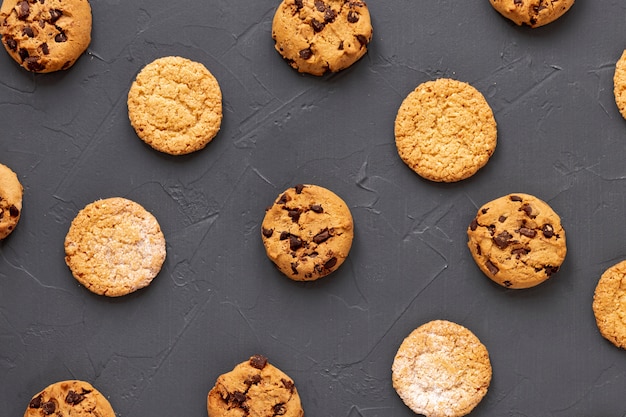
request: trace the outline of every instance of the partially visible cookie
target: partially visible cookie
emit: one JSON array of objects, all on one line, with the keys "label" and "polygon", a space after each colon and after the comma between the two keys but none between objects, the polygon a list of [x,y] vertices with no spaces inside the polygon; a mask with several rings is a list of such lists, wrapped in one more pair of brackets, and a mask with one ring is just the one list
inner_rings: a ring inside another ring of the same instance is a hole
[{"label": "partially visible cookie", "polygon": [[0,164],[0,240],[4,239],[14,230],[21,216],[23,193],[23,188],[16,174],[7,166]]},{"label": "partially visible cookie", "polygon": [[236,365],[234,369],[229,372],[219,376],[214,387],[209,392],[207,398],[207,409],[209,417],[239,417],[243,416],[270,417],[282,416],[291,417],[303,417],[304,413],[299,395],[293,380],[283,372],[269,363],[266,357],[259,355],[254,355],[249,360]]},{"label": "partially visible cookie", "polygon": [[0,9],[0,33],[4,47],[12,58],[28,71],[43,73],[69,69],[87,48],[91,41],[92,17],[90,3],[86,0],[4,0]]},{"label": "partially visible cookie", "polygon": [[400,157],[412,170],[428,180],[439,182],[456,182],[470,177],[486,164],[495,150],[497,141],[497,130],[496,123],[492,110],[482,94],[469,84],[460,81],[444,78],[422,83],[404,99],[397,113],[394,130],[397,150]]},{"label": "partially visible cookie", "polygon": [[503,196],[485,204],[479,210],[467,229],[468,247],[478,267],[493,281],[507,288],[521,289],[535,286],[545,281],[558,271],[567,253],[565,230],[562,226],[560,218],[547,203],[534,196],[520,193]]},{"label": "partially visible cookie", "polygon": [[592,307],[598,328],[602,336],[619,348],[626,349],[626,261],[622,261],[607,269],[600,278],[595,289]]},{"label": "partially visible cookie", "polygon": [[77,380],[69,380],[53,383],[32,397],[23,417],[65,416],[78,417],[115,417],[115,413],[107,398],[103,395],[88,382]]},{"label": "partially visible cookie", "polygon": [[114,197],[90,203],[78,213],[72,222],[65,239],[65,260],[73,275],[81,284],[94,293],[111,297],[122,296],[148,286],[160,271],[166,256],[166,244],[164,236],[155,217],[136,202],[120,197]]},{"label": "partially visible cookie", "polygon": [[187,154],[204,148],[219,132],[222,119],[222,94],[218,82],[211,72],[202,64],[182,57],[172,56],[157,59],[145,66],[137,75],[129,90],[127,101],[130,122],[139,137],[154,149],[173,155]]},{"label": "partially visible cookie", "polygon": [[471,331],[458,324],[443,320],[435,320],[422,325],[409,334],[404,340],[398,350],[392,365],[392,379],[393,387],[406,405],[415,413],[430,417],[459,417],[470,413],[480,402],[487,393],[492,378],[492,369],[487,349]]},{"label": "partially visible cookie", "polygon": [[272,27],[272,36],[275,42],[275,49],[288,61],[291,66],[301,72],[321,76],[328,71],[337,72],[350,66],[362,57],[367,51],[367,47],[371,40],[373,32],[369,11],[364,1],[360,0],[283,0],[275,12]]},{"label": "partially visible cookie", "polygon": [[574,3],[574,0],[490,0],[491,5],[502,15],[518,25],[527,25],[534,28],[545,25],[554,21],[567,12]]},{"label": "partially visible cookie", "polygon": [[623,117],[626,118],[626,49],[617,62],[615,67],[614,78],[613,77],[614,85],[614,93],[615,101],[620,112]]},{"label": "partially visible cookie", "polygon": [[348,256],[353,238],[353,221],[350,210],[343,200],[330,190],[316,185],[304,185],[300,184],[283,192],[267,210],[261,226],[261,235],[268,256],[285,275],[296,281],[312,281],[325,276],[338,269]]}]

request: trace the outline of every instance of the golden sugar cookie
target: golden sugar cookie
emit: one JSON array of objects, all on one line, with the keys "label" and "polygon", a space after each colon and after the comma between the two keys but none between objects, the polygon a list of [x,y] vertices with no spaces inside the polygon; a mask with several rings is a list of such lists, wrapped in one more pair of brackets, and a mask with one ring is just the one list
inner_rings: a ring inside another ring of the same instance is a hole
[{"label": "golden sugar cookie", "polygon": [[601,276],[597,284],[594,294],[592,307],[598,328],[602,336],[619,348],[626,349],[626,261],[622,261],[607,269]]}]

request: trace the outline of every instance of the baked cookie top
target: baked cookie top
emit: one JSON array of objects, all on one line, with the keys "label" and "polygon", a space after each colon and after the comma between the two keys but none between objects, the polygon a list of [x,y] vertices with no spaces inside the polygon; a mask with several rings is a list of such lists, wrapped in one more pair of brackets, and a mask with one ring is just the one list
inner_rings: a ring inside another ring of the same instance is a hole
[{"label": "baked cookie top", "polygon": [[353,241],[353,221],[350,210],[343,200],[330,190],[316,185],[304,185],[300,184],[283,192],[267,210],[261,226],[261,234],[267,255],[286,276],[297,281],[312,281],[325,276],[338,269],[348,256]]},{"label": "baked cookie top", "polygon": [[545,25],[552,22],[560,17],[568,11],[573,4],[575,0],[490,0],[491,5],[502,15],[518,25],[527,25],[534,28]]},{"label": "baked cookie top", "polygon": [[0,33],[4,47],[12,58],[28,71],[44,73],[67,69],[72,66],[79,57],[87,48],[91,41],[92,17],[90,3],[86,0],[4,0],[0,9]]},{"label": "baked cookie top", "polygon": [[486,164],[495,150],[497,141],[497,130],[496,123],[492,110],[481,93],[469,84],[451,79],[442,78],[422,83],[404,99],[397,113],[395,121],[395,142],[399,156],[414,171],[428,180],[440,182],[453,182],[465,179],[473,175]]},{"label": "baked cookie top", "polygon": [[73,275],[81,284],[94,293],[111,297],[123,296],[149,285],[159,272],[166,257],[166,242],[156,218],[137,203],[121,197],[114,197],[93,202],[80,211],[72,222],[65,239],[65,260]]},{"label": "baked cookie top", "polygon": [[54,383],[50,385],[31,398],[23,417],[67,416],[76,417],[115,417],[115,413],[106,397],[87,382],[78,380],[68,380]]},{"label": "baked cookie top", "polygon": [[463,416],[471,412],[487,393],[492,375],[492,369],[487,349],[473,333],[464,327],[455,323],[443,320],[436,320],[424,324],[413,331],[405,338],[398,350],[392,365],[392,379],[393,387],[406,405],[417,414],[421,414],[430,417],[454,417]]},{"label": "baked cookie top", "polygon": [[626,118],[626,49],[616,63],[614,75],[613,79],[614,85],[614,95],[615,101],[622,117]]},{"label": "baked cookie top", "polygon": [[272,27],[272,36],[275,42],[275,48],[291,66],[301,72],[321,76],[328,71],[337,72],[350,66],[362,57],[367,51],[367,47],[371,40],[373,31],[369,11],[364,1],[358,0],[283,0],[275,12]]},{"label": "baked cookie top", "polygon": [[602,336],[619,348],[626,349],[626,261],[622,261],[607,269],[601,276],[597,284],[594,294],[592,306],[597,326]]},{"label": "baked cookie top", "polygon": [[254,355],[247,361],[240,363],[231,371],[219,376],[214,387],[209,392],[207,398],[208,417],[239,417],[243,416],[268,417],[282,416],[291,417],[303,417],[304,413],[298,392],[292,379],[283,372],[269,363],[266,357],[259,355]]},{"label": "baked cookie top", "polygon": [[6,238],[15,228],[21,216],[23,193],[23,188],[16,174],[7,166],[0,164],[0,240]]},{"label": "baked cookie top", "polygon": [[219,132],[222,119],[222,94],[217,80],[203,64],[179,56],[171,56],[157,59],[145,66],[137,75],[129,90],[127,103],[130,122],[139,137],[153,148],[159,151],[173,155],[187,154],[204,148]]},{"label": "baked cookie top", "polygon": [[547,203],[534,196],[521,193],[514,193],[499,198],[487,203],[481,207],[467,229],[468,247],[478,267],[493,281],[505,287],[517,289],[527,288],[540,284],[557,272],[565,258],[567,252],[565,231],[562,226],[560,218]]}]

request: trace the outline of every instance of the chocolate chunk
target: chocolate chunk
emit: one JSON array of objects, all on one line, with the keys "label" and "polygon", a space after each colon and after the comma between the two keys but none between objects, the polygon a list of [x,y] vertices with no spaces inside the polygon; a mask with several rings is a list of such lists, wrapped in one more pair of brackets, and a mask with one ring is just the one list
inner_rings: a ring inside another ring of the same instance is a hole
[{"label": "chocolate chunk", "polygon": [[316,8],[319,12],[324,12],[326,8],[324,2],[320,0],[315,0],[314,4]]},{"label": "chocolate chunk", "polygon": [[299,209],[293,209],[288,211],[288,215],[292,220],[293,222],[297,223],[299,220],[301,214],[301,210]]},{"label": "chocolate chunk", "polygon": [[498,220],[500,223],[504,223],[506,221],[507,217],[503,215],[501,215],[498,219]]},{"label": "chocolate chunk", "polygon": [[85,399],[85,395],[84,394],[88,392],[81,393],[79,394],[72,390],[70,390],[67,395],[65,399],[65,402],[72,405],[76,405],[83,401]]},{"label": "chocolate chunk", "polygon": [[295,251],[303,246],[303,243],[301,239],[296,236],[292,235],[289,235],[290,250]]},{"label": "chocolate chunk", "polygon": [[27,57],[28,59],[29,53],[25,48],[21,48],[18,53],[20,57],[22,60],[23,62]]},{"label": "chocolate chunk", "polygon": [[493,238],[493,240],[497,247],[501,249],[505,249],[509,244],[511,239],[513,236],[507,231],[503,231]]},{"label": "chocolate chunk", "polygon": [[273,234],[274,229],[270,229],[262,228],[262,233],[266,238],[270,238]]},{"label": "chocolate chunk", "polygon": [[281,403],[280,403],[273,406],[273,411],[275,416],[282,415],[283,415],[286,413],[286,409],[285,404]]},{"label": "chocolate chunk", "polygon": [[31,400],[29,404],[29,408],[39,409],[41,406],[43,399],[42,395],[41,394]]},{"label": "chocolate chunk", "polygon": [[51,9],[50,12],[50,20],[49,20],[52,24],[58,20],[63,14],[63,13],[61,10],[57,9]]},{"label": "chocolate chunk", "polygon": [[496,228],[495,229],[495,225],[491,225],[487,226],[487,228],[491,236],[494,236]]},{"label": "chocolate chunk", "polygon": [[67,37],[64,32],[61,32],[57,34],[54,39],[58,43],[66,42],[67,41]]},{"label": "chocolate chunk", "polygon": [[548,277],[549,277],[555,273],[558,272],[559,268],[557,265],[557,267],[551,266],[547,265],[549,266],[545,266],[544,269]]},{"label": "chocolate chunk", "polygon": [[294,262],[290,264],[292,272],[294,275],[298,275],[299,273],[297,269],[298,263],[296,262]]},{"label": "chocolate chunk", "polygon": [[534,238],[536,236],[536,232],[535,230],[524,227],[522,227],[517,231],[522,235],[530,238]]},{"label": "chocolate chunk", "polygon": [[366,36],[359,34],[360,35],[356,35],[357,40],[358,40],[361,45],[361,46],[365,46],[368,44],[368,40]]},{"label": "chocolate chunk", "polygon": [[280,234],[279,240],[284,240],[288,238],[289,238],[290,234],[288,232],[284,231]]},{"label": "chocolate chunk", "polygon": [[354,11],[350,11],[347,15],[347,19],[349,23],[354,23],[358,22],[360,16],[358,12]]},{"label": "chocolate chunk", "polygon": [[469,227],[470,227],[471,230],[474,231],[477,229],[478,225],[478,223],[477,218],[474,218],[471,222]]},{"label": "chocolate chunk", "polygon": [[338,47],[338,50],[343,50],[344,48],[344,43],[343,41],[344,40],[340,41],[340,43]]},{"label": "chocolate chunk", "polygon": [[46,23],[45,20],[39,20],[39,23],[38,21],[40,28],[43,28],[41,29],[45,28]]},{"label": "chocolate chunk", "polygon": [[325,269],[329,269],[333,268],[336,264],[337,262],[337,258],[335,257],[333,257],[324,263],[324,267]]},{"label": "chocolate chunk", "polygon": [[24,20],[29,16],[30,12],[30,7],[28,1],[23,0],[17,3],[17,15],[18,19],[23,20]]},{"label": "chocolate chunk", "polygon": [[290,199],[289,197],[285,192],[279,199],[277,202],[277,204],[286,204]]},{"label": "chocolate chunk", "polygon": [[311,21],[311,25],[315,33],[319,32],[323,30],[325,26],[325,23],[320,22],[314,18]]},{"label": "chocolate chunk", "polygon": [[310,208],[313,212],[320,214],[318,213],[323,213],[323,207],[321,205],[317,204],[312,204]]},{"label": "chocolate chunk", "polygon": [[524,211],[526,215],[532,218],[537,217],[532,215],[533,211],[532,207],[528,204],[524,204],[521,208],[520,210]]},{"label": "chocolate chunk", "polygon": [[301,194],[302,190],[303,192],[304,186],[303,184],[298,184],[293,188],[295,188],[296,194]]},{"label": "chocolate chunk", "polygon": [[47,401],[47,402],[42,403],[41,408],[43,412],[43,414],[48,415],[50,415],[54,413],[56,409],[56,405],[55,402],[51,401]]},{"label": "chocolate chunk", "polygon": [[516,256],[517,259],[521,259],[519,258],[523,255],[527,255],[530,251],[530,249],[522,248],[516,248],[511,251],[511,254]]},{"label": "chocolate chunk", "polygon": [[27,36],[31,38],[34,37],[34,32],[31,26],[25,26],[22,31],[23,35]]},{"label": "chocolate chunk", "polygon": [[244,404],[247,398],[245,393],[243,393],[239,391],[234,391],[233,393],[229,393],[227,397],[227,401],[230,403],[234,403],[237,407],[247,410],[248,406]]},{"label": "chocolate chunk", "polygon": [[13,38],[6,36],[5,38],[5,42],[7,46],[10,50],[15,51],[17,50],[17,43]]},{"label": "chocolate chunk", "polygon": [[313,52],[310,47],[299,51],[299,55],[302,59],[306,60],[310,59],[313,55]]},{"label": "chocolate chunk", "polygon": [[326,229],[324,230],[313,237],[313,239],[314,243],[319,244],[323,243],[324,242],[330,238],[331,236],[328,230],[329,229]]},{"label": "chocolate chunk", "polygon": [[[24,61],[28,70],[35,72],[43,71],[46,67],[41,63],[39,61],[39,57],[34,56],[36,57],[27,57]],[[15,217],[18,215],[14,216]]]},{"label": "chocolate chunk", "polygon": [[506,280],[503,282],[504,286],[509,287],[513,286],[512,285],[512,283],[513,282]]},{"label": "chocolate chunk", "polygon": [[490,260],[487,260],[485,264],[485,265],[491,274],[495,275],[499,272],[499,268],[494,265]]},{"label": "chocolate chunk", "polygon": [[337,15],[338,14],[334,11],[329,7],[330,8],[327,8],[324,14],[324,21],[327,23],[332,23],[335,19]]},{"label": "chocolate chunk", "polygon": [[298,11],[299,10],[303,8],[303,0],[295,0],[295,4]]},{"label": "chocolate chunk", "polygon": [[523,0],[514,0],[514,4],[517,6],[519,6],[523,5]]},{"label": "chocolate chunk", "polygon": [[515,202],[519,202],[523,201],[521,197],[515,195],[511,195],[510,198],[510,200]]},{"label": "chocolate chunk", "polygon": [[486,214],[488,212],[489,208],[483,208],[481,211],[482,214]]},{"label": "chocolate chunk", "polygon": [[260,375],[254,375],[249,378],[251,379],[247,379],[245,382],[246,385],[255,385],[261,382],[261,378],[262,379]]},{"label": "chocolate chunk", "polygon": [[295,388],[293,381],[289,380],[287,380],[283,378],[281,381],[283,384],[283,386],[291,392],[293,392]]},{"label": "chocolate chunk", "polygon": [[262,370],[266,365],[268,360],[267,358],[261,355],[257,354],[252,356],[249,361],[250,365],[255,368],[258,369]]},{"label": "chocolate chunk", "polygon": [[553,237],[555,235],[554,231],[554,227],[550,224],[544,224],[542,227],[542,232],[544,236],[544,237],[548,238],[548,239]]},{"label": "chocolate chunk", "polygon": [[476,247],[476,251],[479,256],[482,255],[482,251],[480,245],[477,244]]}]

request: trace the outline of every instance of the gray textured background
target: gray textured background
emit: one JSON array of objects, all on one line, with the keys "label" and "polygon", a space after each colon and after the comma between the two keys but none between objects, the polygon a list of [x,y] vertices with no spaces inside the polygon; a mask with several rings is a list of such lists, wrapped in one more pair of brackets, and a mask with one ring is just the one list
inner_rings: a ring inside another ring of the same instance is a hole
[{"label": "gray textured background", "polygon": [[[613,102],[613,66],[626,46],[626,4],[620,0],[579,0],[562,19],[540,29],[519,28],[495,12],[487,1],[369,0],[375,34],[367,55],[350,69],[322,78],[299,75],[274,51],[270,25],[278,0],[136,0],[93,0],[93,41],[87,52],[68,72],[30,75],[0,50],[0,161],[17,172],[25,188],[23,216],[15,232],[0,244],[0,416],[22,416],[30,397],[50,383],[71,377],[90,381],[109,398],[118,416],[206,416],[205,397],[218,375],[258,352],[295,379],[307,416],[369,417],[412,416],[391,387],[390,365],[400,342],[416,327],[431,319],[449,319],[470,328],[489,349],[494,373],[490,390],[472,416],[626,416],[626,353],[601,338],[591,308],[594,288],[603,270],[625,257],[626,125]],[[456,184],[436,184],[421,179],[402,163],[395,150],[392,124],[401,101],[419,83],[443,76],[469,82],[486,95],[498,122],[498,148],[488,165],[472,178]],[[121,195],[139,202],[158,218],[167,240],[167,260],[151,287],[119,299],[100,298],[77,284],[64,262],[63,239],[76,212],[93,200]],[[204,63],[219,80],[225,98],[222,131],[206,149],[188,156],[172,157],[156,152],[139,140],[127,120],[126,94],[135,75],[146,63],[165,55],[179,55]],[[465,230],[480,205],[509,192],[526,192],[544,199],[561,215],[568,239],[568,255],[560,273],[532,290],[507,290],[492,283],[477,269],[466,247]],[[266,257],[258,231],[265,209],[282,190],[298,183],[313,183],[332,189],[348,203],[355,219],[355,239],[349,259],[335,274],[314,283],[294,283],[281,275]]]}]

